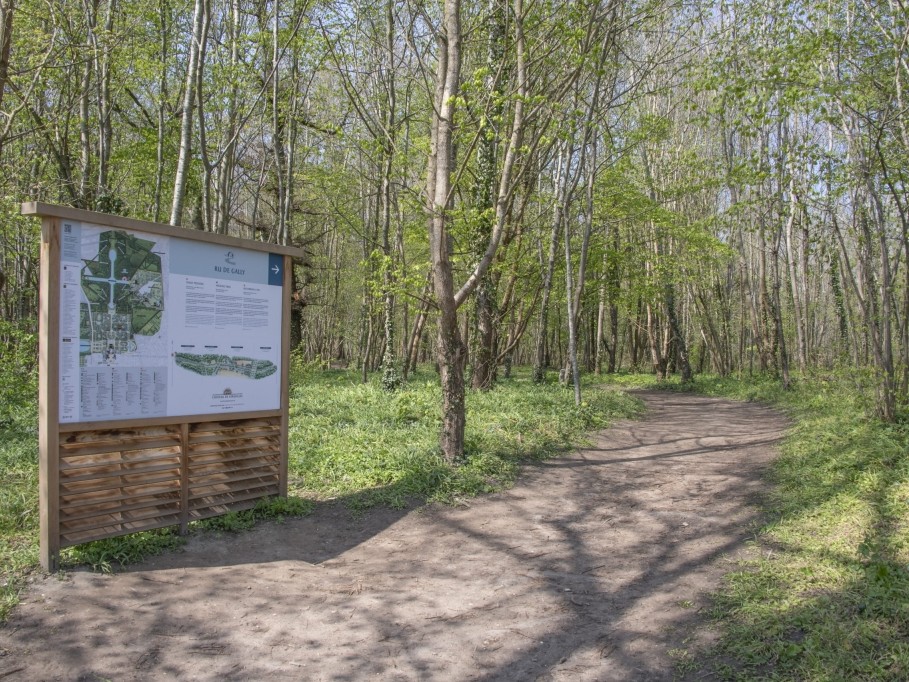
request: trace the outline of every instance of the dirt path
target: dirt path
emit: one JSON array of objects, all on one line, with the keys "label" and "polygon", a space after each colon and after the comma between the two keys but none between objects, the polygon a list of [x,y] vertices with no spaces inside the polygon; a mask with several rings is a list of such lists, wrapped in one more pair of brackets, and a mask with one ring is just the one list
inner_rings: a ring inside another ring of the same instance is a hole
[{"label": "dirt path", "polygon": [[702,397],[649,392],[641,394],[650,410],[646,419],[601,432],[592,448],[530,467],[511,491],[472,501],[469,507],[373,512],[358,520],[340,505],[326,505],[307,518],[265,524],[246,534],[191,539],[184,551],[156,558],[125,573],[107,576],[82,571],[36,583],[0,634],[0,680],[366,680],[660,680],[673,678],[673,662],[687,646],[697,611],[729,565],[723,558],[739,550],[756,515],[755,500],[766,488],[761,478],[786,422],[765,407]]}]

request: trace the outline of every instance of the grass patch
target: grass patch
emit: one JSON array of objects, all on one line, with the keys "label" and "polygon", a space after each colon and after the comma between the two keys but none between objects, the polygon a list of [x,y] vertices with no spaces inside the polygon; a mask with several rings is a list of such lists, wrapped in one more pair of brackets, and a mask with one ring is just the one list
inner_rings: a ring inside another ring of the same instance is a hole
[{"label": "grass patch", "polygon": [[0,568],[0,623],[6,618],[10,610],[18,601],[18,595],[28,576],[38,565],[38,463],[37,430],[16,424],[0,428],[0,469],[3,473],[0,483]]},{"label": "grass patch", "polygon": [[766,525],[758,532],[755,557],[727,576],[724,588],[716,595],[713,612],[724,634],[715,650],[708,654],[708,664],[720,679],[853,680],[909,680],[909,422],[886,425],[873,417],[870,398],[852,378],[802,378],[785,393],[772,378],[754,378],[746,381],[699,377],[692,388],[700,393],[766,402],[785,412],[793,422],[771,474],[774,489],[766,507]]},{"label": "grass patch", "polygon": [[292,391],[290,441],[290,476],[295,492],[318,499],[345,497],[352,508],[364,509],[379,503],[402,508],[409,500],[453,502],[475,495],[501,490],[513,481],[520,461],[551,456],[583,441],[586,432],[605,427],[614,419],[639,413],[640,402],[619,392],[598,387],[585,387],[583,406],[575,407],[571,390],[556,384],[533,385],[528,372],[519,372],[515,378],[502,381],[490,392],[467,392],[466,460],[459,468],[448,465],[438,451],[438,435],[441,423],[437,380],[434,373],[419,373],[397,393],[385,393],[377,379],[363,385],[354,372],[314,372],[295,375]]}]

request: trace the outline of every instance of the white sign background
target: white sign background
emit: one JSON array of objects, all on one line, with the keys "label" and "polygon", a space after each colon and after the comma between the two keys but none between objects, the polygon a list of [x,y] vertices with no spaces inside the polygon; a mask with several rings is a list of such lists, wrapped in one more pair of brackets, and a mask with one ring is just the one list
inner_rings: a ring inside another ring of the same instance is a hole
[{"label": "white sign background", "polygon": [[263,252],[62,220],[60,315],[60,423],[196,415],[279,409],[280,403],[283,256]]}]

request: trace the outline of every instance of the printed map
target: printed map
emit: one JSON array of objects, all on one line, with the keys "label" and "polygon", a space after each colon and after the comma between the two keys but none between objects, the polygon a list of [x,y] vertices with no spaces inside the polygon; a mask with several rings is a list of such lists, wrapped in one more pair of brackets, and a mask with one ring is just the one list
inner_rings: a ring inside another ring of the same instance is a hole
[{"label": "printed map", "polygon": [[234,376],[252,379],[260,379],[273,375],[277,370],[276,365],[270,361],[261,359],[254,359],[249,357],[212,354],[176,353],[175,358],[176,364],[182,368],[203,376]]},{"label": "printed map", "polygon": [[96,253],[83,258],[81,281],[84,297],[80,307],[80,324],[81,354],[94,360],[110,364],[120,355],[133,353],[140,349],[136,337],[155,337],[161,330],[164,311],[164,298],[161,256],[153,252],[156,243],[119,231],[112,230],[100,233]]}]

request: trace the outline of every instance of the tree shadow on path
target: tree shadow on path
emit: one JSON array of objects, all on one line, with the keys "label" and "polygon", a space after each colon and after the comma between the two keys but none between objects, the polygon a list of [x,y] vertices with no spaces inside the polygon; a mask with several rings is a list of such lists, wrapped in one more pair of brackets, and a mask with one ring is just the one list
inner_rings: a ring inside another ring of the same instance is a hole
[{"label": "tree shadow on path", "polygon": [[715,589],[727,566],[722,559],[739,552],[758,513],[753,503],[767,490],[761,476],[774,454],[771,446],[786,424],[780,416],[758,405],[644,392],[650,412],[643,422],[626,422],[599,434],[593,446],[558,459],[527,466],[514,488],[454,508],[435,505],[414,510],[375,509],[358,518],[341,505],[322,505],[309,517],[264,524],[245,534],[194,539],[184,552],[158,557],[117,577],[77,573],[64,583],[45,583],[40,598],[28,599],[0,635],[0,648],[12,653],[3,669],[25,666],[8,679],[73,679],[84,673],[115,679],[318,679],[651,680],[671,679],[684,654],[706,594]]}]

